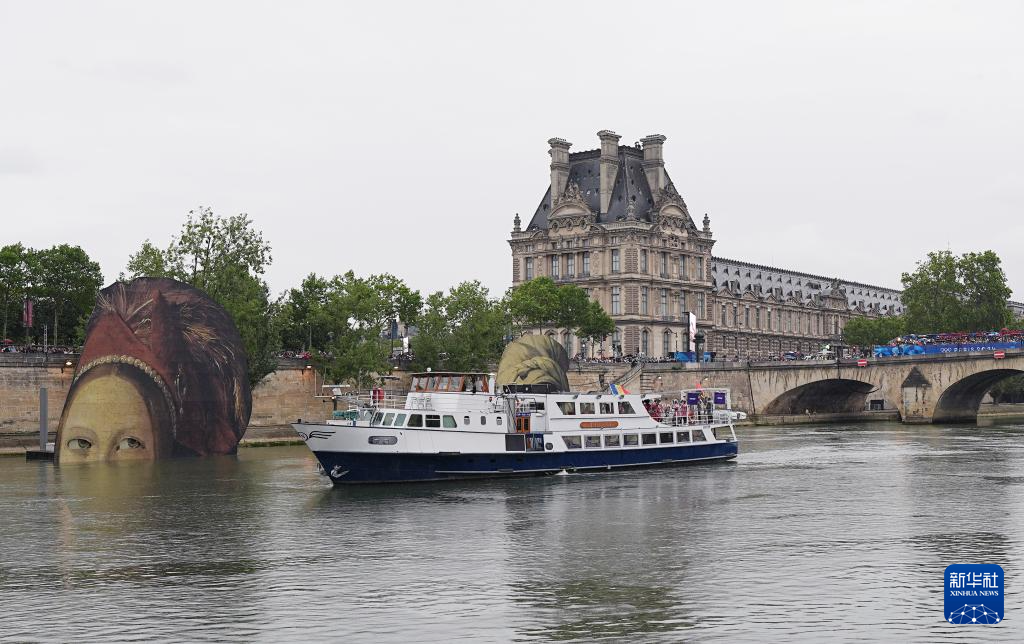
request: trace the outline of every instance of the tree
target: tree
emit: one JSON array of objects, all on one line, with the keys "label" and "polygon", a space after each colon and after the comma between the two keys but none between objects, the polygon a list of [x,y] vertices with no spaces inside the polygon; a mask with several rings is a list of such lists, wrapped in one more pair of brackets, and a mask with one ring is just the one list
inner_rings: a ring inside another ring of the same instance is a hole
[{"label": "tree", "polygon": [[901,316],[889,316],[877,318],[855,317],[850,319],[843,328],[843,339],[848,344],[864,347],[889,343],[887,342],[906,333],[906,320]]},{"label": "tree", "polygon": [[553,280],[548,277],[538,277],[511,288],[506,294],[507,307],[517,330],[532,328],[541,329],[546,326],[554,326],[559,306],[558,287]]},{"label": "tree", "polygon": [[509,326],[508,313],[501,301],[490,299],[488,290],[477,281],[466,281],[449,290],[448,294],[437,292],[429,296],[419,322],[417,335],[411,340],[415,356],[414,368],[421,369],[430,368],[458,371],[482,371],[496,363],[501,356]]},{"label": "tree", "polygon": [[171,277],[167,263],[167,254],[156,247],[148,239],[143,242],[141,249],[130,257],[126,267],[128,273],[122,272],[119,276],[119,280],[125,281],[141,277]]},{"label": "tree", "polygon": [[129,276],[169,277],[189,284],[201,290],[224,307],[236,324],[248,357],[250,384],[254,386],[265,376],[276,368],[276,357],[280,347],[279,306],[270,300],[268,287],[262,276],[272,261],[271,248],[246,214],[224,217],[216,216],[210,207],[201,207],[196,211],[190,211],[179,235],[174,237],[166,250],[161,251],[148,240],[128,260],[127,271]]},{"label": "tree", "polygon": [[518,330],[533,328],[540,329],[554,327],[564,332],[573,331],[578,337],[601,338],[614,331],[614,323],[597,302],[592,302],[584,289],[572,284],[558,285],[548,277],[539,277],[512,288],[506,293],[506,305],[514,327]]},{"label": "tree", "polygon": [[958,257],[947,251],[929,252],[926,261],[918,262],[914,273],[903,273],[902,278],[907,332],[919,334],[960,331],[971,331],[1001,328],[1013,318],[1006,302],[1011,294],[999,258],[994,252],[968,253]]},{"label": "tree", "polygon": [[408,288],[399,278],[386,274],[360,278],[351,271],[342,276],[336,276],[330,282],[319,312],[329,339],[326,355],[317,358],[318,363],[333,379],[354,381],[359,387],[372,384],[375,374],[391,372],[389,344],[382,337],[397,316],[407,321],[415,320],[421,304],[420,294]]},{"label": "tree", "polygon": [[614,332],[615,328],[614,320],[606,313],[598,301],[590,301],[588,309],[580,322],[576,332],[577,337],[588,339],[595,342],[599,342]]},{"label": "tree", "polygon": [[281,299],[281,338],[283,347],[291,349],[303,347],[310,351],[315,347],[323,349],[329,341],[331,332],[330,321],[324,311],[331,288],[331,282],[327,279],[311,273],[302,282],[299,288],[291,288]]},{"label": "tree", "polygon": [[992,251],[985,251],[981,253],[966,253],[960,257],[958,264],[960,280],[963,285],[963,298],[964,311],[961,323],[963,329],[968,330],[1000,329],[1013,322],[1013,315],[1007,304],[1012,292],[1007,284],[1000,258]]},{"label": "tree", "polygon": [[82,317],[91,311],[103,282],[103,277],[98,263],[91,260],[88,255],[81,247],[63,244],[38,252],[37,257],[37,278],[34,291],[48,302],[53,321],[53,336],[55,344],[61,341],[59,333],[62,320],[65,327],[73,331]]},{"label": "tree", "polygon": [[29,264],[33,251],[24,247],[20,242],[0,248],[0,297],[2,309],[2,331],[0,339],[8,338],[8,321],[12,314],[12,308],[16,309],[15,304],[20,304],[28,290],[30,282]]}]

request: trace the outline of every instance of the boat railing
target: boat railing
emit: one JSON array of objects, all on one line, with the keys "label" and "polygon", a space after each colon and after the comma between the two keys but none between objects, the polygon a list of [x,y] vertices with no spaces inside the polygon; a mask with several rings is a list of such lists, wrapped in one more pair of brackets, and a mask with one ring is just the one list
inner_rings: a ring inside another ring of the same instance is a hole
[{"label": "boat railing", "polygon": [[403,393],[377,390],[378,391],[367,391],[353,392],[325,398],[332,398],[339,403],[348,405],[353,408],[362,409],[369,408],[373,409],[380,408],[405,408],[407,395]]},{"label": "boat railing", "polygon": [[728,424],[729,420],[727,415],[719,413],[690,415],[689,416],[677,415],[652,416],[653,419],[661,424],[675,427],[698,426],[704,426],[716,424]]}]

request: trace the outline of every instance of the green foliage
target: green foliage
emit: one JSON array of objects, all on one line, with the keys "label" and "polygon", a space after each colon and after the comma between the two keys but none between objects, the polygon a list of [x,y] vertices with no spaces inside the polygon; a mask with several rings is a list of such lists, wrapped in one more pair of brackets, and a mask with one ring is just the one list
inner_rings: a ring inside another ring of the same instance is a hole
[{"label": "green foliage", "polygon": [[959,264],[960,279],[963,284],[964,312],[962,327],[967,330],[1000,329],[1013,321],[1013,315],[1007,304],[1012,292],[1007,284],[1000,258],[992,250],[979,253],[967,253],[961,256]]},{"label": "green foliage", "polygon": [[855,345],[863,347],[888,343],[889,341],[906,333],[906,319],[902,316],[889,316],[876,318],[855,317],[850,319],[845,325],[843,331],[843,341],[849,345]]},{"label": "green foliage", "polygon": [[0,332],[0,339],[8,338],[8,320],[17,321],[23,299],[28,292],[30,284],[30,261],[34,252],[30,249],[26,249],[20,242],[0,248],[0,302],[2,322],[2,332]]},{"label": "green foliage", "polygon": [[300,288],[293,288],[286,292],[281,301],[281,334],[282,346],[289,349],[302,348],[311,351],[313,347],[322,348],[329,343],[332,326],[325,312],[328,297],[331,292],[331,281],[312,273],[302,280]]},{"label": "green foliage", "polygon": [[157,248],[147,238],[138,252],[130,256],[126,268],[128,273],[122,272],[119,276],[120,281],[129,281],[138,277],[172,277],[165,252]]},{"label": "green foliage", "polygon": [[559,298],[558,293],[559,288],[550,277],[539,277],[523,283],[509,290],[506,295],[507,307],[511,315],[516,330],[527,328],[541,328],[545,326],[554,326],[558,313]]},{"label": "green foliage", "polygon": [[614,321],[604,310],[598,301],[591,301],[577,328],[576,335],[581,338],[585,338],[594,341],[600,341],[613,333],[615,329]]},{"label": "green foliage", "polygon": [[442,292],[437,292],[429,296],[419,322],[418,333],[411,341],[415,356],[414,368],[422,370],[428,367],[456,371],[481,371],[496,363],[500,357],[509,325],[508,314],[502,302],[490,299],[488,290],[477,281],[462,283],[450,289],[447,295]]},{"label": "green foliage", "polygon": [[949,251],[930,252],[924,262],[918,262],[914,273],[903,273],[902,280],[904,289],[902,297],[905,306],[906,332],[917,334],[994,329],[1002,328],[1013,319],[1006,303],[1011,294],[998,256],[992,250],[955,256]]},{"label": "green foliage", "polygon": [[62,244],[36,253],[34,264],[35,278],[32,293],[46,303],[47,317],[52,319],[52,336],[55,343],[74,340],[76,326],[83,313],[91,311],[104,280],[98,263],[91,260],[88,255],[81,247]]},{"label": "green foliage", "polygon": [[248,357],[250,385],[254,385],[276,368],[276,357],[280,347],[279,306],[269,298],[269,289],[262,276],[272,260],[270,247],[245,213],[224,218],[216,216],[210,208],[202,207],[197,211],[190,211],[179,235],[173,238],[167,249],[162,251],[146,240],[138,252],[130,256],[127,266],[128,277],[169,277],[189,284],[203,291],[225,308],[236,324]]},{"label": "green foliage", "polygon": [[554,327],[567,331],[571,329],[577,337],[597,340],[614,332],[614,322],[604,311],[599,303],[590,300],[585,291],[576,285],[558,285],[548,277],[538,277],[509,290],[506,296],[506,304],[515,329]]},{"label": "green foliage", "polygon": [[420,294],[408,288],[400,279],[388,274],[359,278],[351,270],[344,275],[335,277],[325,284],[321,278],[311,275],[304,282],[304,288],[288,296],[282,306],[289,311],[288,322],[291,334],[315,324],[318,334],[326,335],[327,339],[322,347],[330,357],[317,357],[318,366],[325,370],[329,378],[339,381],[353,381],[359,386],[372,385],[376,374],[389,373],[391,369],[389,361],[390,341],[381,339],[393,319],[400,318],[407,323],[414,322],[421,305]]}]

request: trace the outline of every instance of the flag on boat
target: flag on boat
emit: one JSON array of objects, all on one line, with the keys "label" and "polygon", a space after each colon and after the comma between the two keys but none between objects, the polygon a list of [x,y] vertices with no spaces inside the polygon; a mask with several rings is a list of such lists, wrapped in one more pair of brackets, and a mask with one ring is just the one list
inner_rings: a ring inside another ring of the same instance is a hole
[{"label": "flag on boat", "polygon": [[630,392],[620,385],[613,383],[609,386],[611,394],[629,394]]}]

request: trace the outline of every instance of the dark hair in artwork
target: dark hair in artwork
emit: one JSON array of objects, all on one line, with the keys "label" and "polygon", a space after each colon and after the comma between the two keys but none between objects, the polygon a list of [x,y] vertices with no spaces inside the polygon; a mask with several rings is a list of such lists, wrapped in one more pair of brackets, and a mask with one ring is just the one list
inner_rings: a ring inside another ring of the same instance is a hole
[{"label": "dark hair in artwork", "polygon": [[168,278],[138,278],[128,282],[119,282],[101,291],[86,330],[86,341],[69,397],[82,377],[92,369],[109,363],[131,365],[152,379],[171,410],[170,421],[176,454],[232,454],[248,423],[252,404],[247,372],[247,359],[238,331],[225,309],[196,288]]}]

